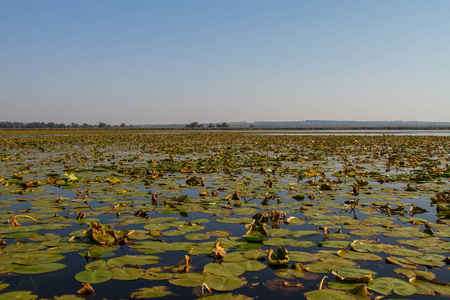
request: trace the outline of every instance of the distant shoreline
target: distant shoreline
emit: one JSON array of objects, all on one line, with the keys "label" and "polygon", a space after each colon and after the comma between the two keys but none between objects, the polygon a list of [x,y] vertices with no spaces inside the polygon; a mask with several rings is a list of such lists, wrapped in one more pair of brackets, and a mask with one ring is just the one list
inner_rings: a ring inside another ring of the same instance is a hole
[{"label": "distant shoreline", "polygon": [[0,131],[124,131],[128,130],[137,131],[156,131],[160,130],[165,131],[171,130],[180,131],[319,131],[334,130],[339,131],[358,130],[356,131],[366,130],[370,131],[375,130],[421,130],[450,130],[450,126],[402,126],[364,127],[285,127],[231,127],[223,128],[215,127],[211,128],[207,127],[199,127],[195,128],[185,127],[154,127],[132,126],[128,126],[126,127],[110,127],[102,128],[98,127],[80,128],[0,128]]}]

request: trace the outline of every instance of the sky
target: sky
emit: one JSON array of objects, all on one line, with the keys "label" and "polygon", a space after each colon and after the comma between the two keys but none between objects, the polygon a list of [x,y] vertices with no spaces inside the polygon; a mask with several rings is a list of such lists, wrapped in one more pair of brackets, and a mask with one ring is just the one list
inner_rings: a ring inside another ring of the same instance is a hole
[{"label": "sky", "polygon": [[367,1],[355,0],[280,0],[245,0],[75,1],[0,0],[0,121],[76,123],[141,124],[170,124],[234,122],[323,120],[391,121],[393,120],[450,122],[450,1],[386,0]]}]

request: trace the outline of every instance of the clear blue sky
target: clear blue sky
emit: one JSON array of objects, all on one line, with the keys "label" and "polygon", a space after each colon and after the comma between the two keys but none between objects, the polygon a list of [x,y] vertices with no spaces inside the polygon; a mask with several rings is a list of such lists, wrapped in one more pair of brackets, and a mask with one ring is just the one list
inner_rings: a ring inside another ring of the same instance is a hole
[{"label": "clear blue sky", "polygon": [[205,0],[117,1],[41,1],[1,0],[0,8],[0,121],[86,123],[166,124],[170,123],[254,121],[292,121],[312,119],[333,120],[389,120],[450,121],[450,1],[417,0],[375,1],[318,0],[302,1]]}]

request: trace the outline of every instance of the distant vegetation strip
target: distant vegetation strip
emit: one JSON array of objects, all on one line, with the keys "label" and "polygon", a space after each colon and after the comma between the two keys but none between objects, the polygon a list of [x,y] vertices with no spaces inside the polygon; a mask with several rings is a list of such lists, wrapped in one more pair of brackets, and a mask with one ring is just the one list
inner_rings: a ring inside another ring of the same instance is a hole
[{"label": "distant vegetation strip", "polygon": [[95,124],[89,124],[85,123],[79,124],[73,122],[69,124],[50,122],[47,123],[43,122],[20,122],[0,121],[0,129],[103,129],[128,129],[137,130],[156,129],[169,130],[173,129],[178,130],[331,130],[329,129],[338,130],[450,130],[450,122],[389,121],[334,121],[306,120],[308,121],[288,122],[258,122],[250,123],[244,122],[203,123],[194,122],[187,124],[167,124],[145,125],[130,125],[123,123],[117,125],[113,125],[102,122]]}]

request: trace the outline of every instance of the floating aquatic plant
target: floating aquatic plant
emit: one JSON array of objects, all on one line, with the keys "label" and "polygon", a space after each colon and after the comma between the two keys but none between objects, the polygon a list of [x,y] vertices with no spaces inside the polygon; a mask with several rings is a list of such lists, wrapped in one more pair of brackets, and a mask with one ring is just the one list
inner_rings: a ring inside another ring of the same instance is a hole
[{"label": "floating aquatic plant", "polygon": [[[79,294],[88,295],[99,285],[121,285],[116,295],[104,294],[106,298],[197,297],[229,299],[247,299],[258,293],[267,293],[267,297],[305,298],[369,299],[385,295],[449,295],[447,272],[450,231],[449,170],[448,166],[450,143],[449,137],[379,136],[277,136],[230,132],[199,133],[194,132],[154,134],[150,131],[79,131],[4,132],[0,140],[0,261],[2,275],[14,274],[19,280],[31,274],[38,284],[44,276],[49,283],[61,285],[75,278],[84,286]],[[37,298],[30,291],[12,290],[13,276],[4,276],[0,298]],[[59,299],[74,299],[78,286],[64,295],[42,295]]]}]

